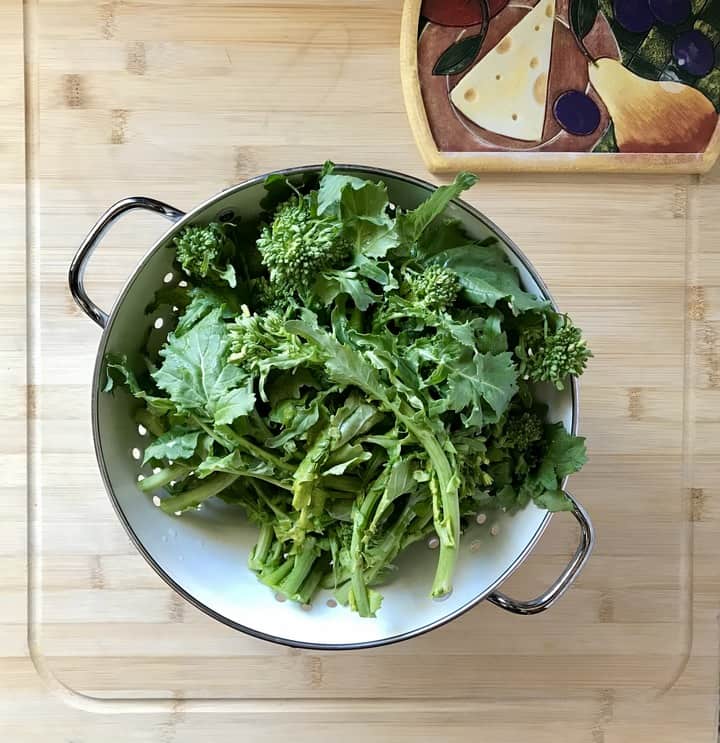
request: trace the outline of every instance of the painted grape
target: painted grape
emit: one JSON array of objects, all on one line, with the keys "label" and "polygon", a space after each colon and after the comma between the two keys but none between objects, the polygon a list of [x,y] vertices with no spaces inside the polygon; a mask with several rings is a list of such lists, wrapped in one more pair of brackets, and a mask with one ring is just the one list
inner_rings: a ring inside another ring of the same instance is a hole
[{"label": "painted grape", "polygon": [[613,7],[614,15],[616,20],[622,27],[628,31],[636,33],[645,33],[655,24],[655,17],[651,11],[648,0],[614,0]]},{"label": "painted grape", "polygon": [[689,17],[691,13],[691,4],[690,0],[649,0],[649,6],[650,10],[654,16],[660,23],[671,26],[677,25],[685,22]]},{"label": "painted grape", "polygon": [[675,40],[672,47],[672,54],[678,66],[692,75],[702,77],[709,73],[715,63],[715,47],[708,37],[698,30],[691,30],[681,33]]},{"label": "painted grape", "polygon": [[563,93],[556,99],[553,109],[554,116],[564,130],[574,135],[585,136],[593,133],[599,125],[601,116],[599,108],[593,100],[583,92],[575,90],[570,90]]}]

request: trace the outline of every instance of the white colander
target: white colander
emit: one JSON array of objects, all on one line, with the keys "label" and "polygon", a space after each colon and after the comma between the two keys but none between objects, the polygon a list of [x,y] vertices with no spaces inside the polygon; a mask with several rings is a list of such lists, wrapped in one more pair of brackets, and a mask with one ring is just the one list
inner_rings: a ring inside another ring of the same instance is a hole
[{"label": "white colander", "polygon": [[[140,350],[150,332],[158,344],[163,340],[170,317],[144,312],[159,287],[182,280],[173,265],[172,239],[184,225],[219,220],[255,218],[262,210],[258,204],[264,195],[264,175],[219,193],[186,214],[154,199],[137,197],[120,200],[101,217],[82,244],[69,269],[70,291],[78,304],[102,329],[92,385],[92,425],[97,459],[108,494],[126,530],[142,555],[166,582],[183,597],[219,621],[257,637],[299,647],[338,649],[376,646],[409,638],[444,624],[485,599],[508,611],[528,615],[545,610],[569,587],[591,553],[594,537],[587,513],[573,498],[573,513],[580,526],[580,542],[574,556],[553,586],[532,601],[516,601],[495,590],[529,554],[552,516],[532,504],[514,516],[495,512],[480,516],[463,535],[452,593],[439,602],[428,598],[437,555],[430,544],[418,543],[398,558],[394,582],[382,588],[384,603],[375,619],[362,618],[335,604],[330,593],[319,594],[310,610],[279,599],[247,569],[247,559],[256,537],[256,528],[246,522],[241,512],[218,501],[179,517],[168,516],[137,488],[138,476],[147,473],[140,464],[147,437],[133,420],[137,401],[124,392],[103,393],[103,360],[107,352],[132,355]],[[123,214],[136,208],[157,212],[174,222],[168,231],[152,246],[122,290],[109,314],[97,307],[87,295],[83,281],[85,266],[105,231]],[[458,200],[449,205],[446,215],[458,219],[475,240],[496,236],[520,275],[525,290],[553,301],[528,260],[506,236],[477,210]],[[435,188],[429,183],[395,172],[349,164],[335,170],[386,183],[392,203],[413,209]],[[549,416],[574,433],[577,426],[578,398],[576,380],[562,393],[549,386],[539,392],[549,406]],[[281,171],[287,175],[319,171],[319,165]]]}]

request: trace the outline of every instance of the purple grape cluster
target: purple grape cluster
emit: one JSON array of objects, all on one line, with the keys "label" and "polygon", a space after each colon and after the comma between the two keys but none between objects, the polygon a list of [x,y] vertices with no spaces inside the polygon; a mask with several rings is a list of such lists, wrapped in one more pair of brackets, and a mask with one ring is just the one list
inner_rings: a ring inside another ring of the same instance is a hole
[{"label": "purple grape cluster", "polygon": [[[691,0],[614,0],[613,9],[616,22],[624,29],[632,33],[644,34],[657,24],[668,27],[685,24],[692,15]],[[691,75],[698,77],[706,76],[715,65],[715,50],[713,42],[699,29],[682,30],[673,41],[672,48],[672,55],[678,68]]]}]

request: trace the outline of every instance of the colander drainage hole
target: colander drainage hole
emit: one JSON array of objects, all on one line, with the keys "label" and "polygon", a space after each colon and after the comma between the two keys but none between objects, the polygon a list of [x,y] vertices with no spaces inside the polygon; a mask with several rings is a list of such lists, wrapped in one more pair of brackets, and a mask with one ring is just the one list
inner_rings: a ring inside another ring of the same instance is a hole
[{"label": "colander drainage hole", "polygon": [[330,608],[334,608],[338,605],[336,600],[331,598],[326,601],[326,606]]},{"label": "colander drainage hole", "polygon": [[155,329],[160,329],[163,327],[164,323],[164,319],[159,317],[155,320],[153,324]]},{"label": "colander drainage hole", "polygon": [[142,453],[140,449],[136,447],[134,447],[131,451],[131,455],[134,460],[140,460],[141,456]]},{"label": "colander drainage hole", "polygon": [[140,423],[137,427],[138,434],[141,436],[145,436],[147,434],[147,430],[146,427],[141,424]]},{"label": "colander drainage hole", "polygon": [[174,278],[174,274],[171,272],[167,272],[163,278],[163,282],[167,284],[169,284]]}]

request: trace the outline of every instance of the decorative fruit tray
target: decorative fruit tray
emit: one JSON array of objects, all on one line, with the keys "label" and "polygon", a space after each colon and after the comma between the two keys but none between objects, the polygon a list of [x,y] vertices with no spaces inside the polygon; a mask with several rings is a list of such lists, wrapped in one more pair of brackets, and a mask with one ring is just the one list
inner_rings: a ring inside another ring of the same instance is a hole
[{"label": "decorative fruit tray", "polygon": [[610,170],[704,172],[713,164],[720,150],[720,130],[717,110],[720,104],[720,2],[716,0],[539,0],[407,0],[404,8],[401,46],[403,83],[409,118],[423,158],[433,172],[464,169],[565,170]]}]

